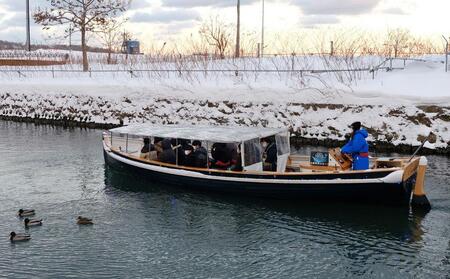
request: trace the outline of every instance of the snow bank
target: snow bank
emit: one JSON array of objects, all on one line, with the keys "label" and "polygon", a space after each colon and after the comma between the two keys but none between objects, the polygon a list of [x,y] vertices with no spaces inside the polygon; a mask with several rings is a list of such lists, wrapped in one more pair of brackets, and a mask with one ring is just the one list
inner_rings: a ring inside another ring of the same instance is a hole
[{"label": "snow bank", "polygon": [[369,140],[397,145],[418,145],[432,131],[432,141],[437,149],[446,149],[450,144],[450,109],[437,106],[371,105],[344,105],[291,103],[214,101],[170,98],[146,97],[145,100],[137,95],[118,98],[113,98],[102,96],[96,96],[65,94],[56,95],[39,93],[13,94],[2,93],[0,97],[0,115],[59,120],[69,120],[83,122],[108,123],[114,124],[144,122],[162,123],[235,125],[274,127],[290,127],[293,133],[297,136],[305,138],[343,140],[349,131],[348,125],[354,121],[361,121],[366,126],[370,133]]},{"label": "snow bank", "polygon": [[[288,73],[281,70],[291,67],[292,60],[288,56],[261,60],[250,58],[239,60],[207,61],[161,62],[153,63],[142,61],[134,65],[133,72],[124,70],[130,65],[95,65],[105,70],[122,69],[122,72],[62,72],[67,69],[76,70],[79,65],[73,65],[49,68],[42,67],[35,70],[54,69],[54,72],[33,71],[17,73],[25,69],[6,68],[13,72],[0,73],[0,115],[114,124],[139,122],[238,125],[274,127],[289,127],[299,138],[343,140],[348,130],[348,124],[357,120],[363,122],[371,134],[369,140],[398,145],[417,145],[432,131],[435,148],[447,150],[450,145],[450,73],[445,73],[439,56],[434,56],[426,61],[406,61],[404,70],[377,71],[374,77],[370,72],[346,73],[321,73],[305,72]],[[359,67],[370,67],[384,60],[377,57],[363,57],[348,61],[344,58],[296,57],[294,68],[303,69]],[[212,72],[202,71],[194,72],[160,71],[166,69],[210,69],[218,70]],[[277,69],[281,71],[264,72],[246,72],[241,69]],[[395,60],[392,67],[403,67],[403,61]]]}]

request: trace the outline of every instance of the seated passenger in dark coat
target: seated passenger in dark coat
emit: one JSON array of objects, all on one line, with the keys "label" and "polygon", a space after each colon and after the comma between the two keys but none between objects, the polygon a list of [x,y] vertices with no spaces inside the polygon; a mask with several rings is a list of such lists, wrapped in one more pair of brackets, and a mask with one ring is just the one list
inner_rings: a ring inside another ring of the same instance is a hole
[{"label": "seated passenger in dark coat", "polygon": [[194,151],[194,147],[190,145],[186,145],[184,148],[183,152],[184,154],[184,159],[182,165],[190,167],[196,167],[196,157]]},{"label": "seated passenger in dark coat", "polygon": [[160,162],[172,164],[176,164],[176,156],[175,152],[172,147],[170,139],[165,139],[161,142],[162,152],[158,155],[158,159]]},{"label": "seated passenger in dark coat", "polygon": [[225,143],[214,143],[212,147],[211,154],[212,154],[213,162],[213,167],[220,169],[227,169],[231,166],[231,162],[232,156],[231,151]]},{"label": "seated passenger in dark coat", "polygon": [[236,145],[236,154],[235,158],[236,159],[232,158],[232,165],[231,170],[234,171],[242,171],[243,169],[242,164],[241,149],[241,145],[239,144],[240,145]]},{"label": "seated passenger in dark coat", "polygon": [[277,148],[275,143],[269,138],[264,138],[262,139],[261,140],[261,144],[264,150],[263,159],[264,157],[264,170],[271,171],[276,171],[277,169]]},{"label": "seated passenger in dark coat", "polygon": [[197,140],[194,140],[192,144],[194,150],[193,154],[195,159],[195,167],[202,168],[206,168],[207,166],[207,160],[208,154],[207,150],[203,147],[202,146],[201,142]]},{"label": "seated passenger in dark coat", "polygon": [[184,152],[187,145],[189,145],[189,141],[185,139],[173,139],[172,138],[171,143],[174,148],[173,148],[177,157],[177,161],[178,165],[184,165],[185,156],[185,152]]}]

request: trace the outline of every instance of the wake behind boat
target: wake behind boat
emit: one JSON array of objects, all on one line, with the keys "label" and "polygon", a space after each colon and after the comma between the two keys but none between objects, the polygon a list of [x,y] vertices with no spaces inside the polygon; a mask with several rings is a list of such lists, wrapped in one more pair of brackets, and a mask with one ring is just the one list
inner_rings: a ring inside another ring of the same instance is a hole
[{"label": "wake behind boat", "polygon": [[[154,183],[175,186],[192,190],[220,192],[280,199],[301,200],[315,199],[320,200],[342,200],[354,202],[363,202],[408,204],[412,201],[413,205],[430,207],[424,192],[423,185],[427,162],[425,157],[399,158],[372,158],[370,169],[359,171],[351,170],[351,158],[340,153],[339,149],[330,149],[328,153],[314,152],[308,157],[291,154],[289,130],[282,128],[231,127],[211,126],[166,125],[138,124],[112,129],[102,135],[105,161],[111,167],[138,175],[147,177],[149,188]],[[277,147],[272,156],[276,157],[276,166],[267,166],[261,142],[266,139]],[[195,143],[203,149],[205,162],[198,165],[186,163],[188,154],[194,152],[190,146]],[[233,153],[225,163],[217,159],[219,152],[225,150]],[[220,150],[231,145],[232,148]]]}]

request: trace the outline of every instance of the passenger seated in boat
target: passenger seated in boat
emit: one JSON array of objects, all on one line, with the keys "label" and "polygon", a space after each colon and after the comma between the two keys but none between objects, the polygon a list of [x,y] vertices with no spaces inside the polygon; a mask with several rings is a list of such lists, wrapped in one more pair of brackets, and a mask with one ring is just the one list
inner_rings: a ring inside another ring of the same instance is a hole
[{"label": "passenger seated in boat", "polygon": [[154,147],[157,152],[158,156],[162,151],[163,150],[162,148],[162,144],[163,138],[157,137],[155,137],[154,140]]},{"label": "passenger seated in boat", "polygon": [[164,163],[175,164],[176,164],[176,155],[174,150],[173,149],[171,144],[171,140],[166,138],[167,139],[165,139],[161,141],[161,145],[162,151],[159,153],[158,158],[159,161]]},{"label": "passenger seated in boat", "polygon": [[184,158],[184,159],[181,165],[189,167],[196,167],[196,157],[194,153],[194,147],[191,145],[187,145],[183,148]]},{"label": "passenger seated in boat", "polygon": [[153,151],[154,151],[154,146],[150,143],[150,139],[149,138],[145,138],[143,139],[144,145],[141,150],[140,154],[140,158],[145,159],[150,159],[150,152]]},{"label": "passenger seated in boat", "polygon": [[231,161],[232,157],[231,155],[231,151],[227,146],[227,144],[223,143],[214,143],[211,150],[211,153],[213,160],[211,160],[212,166],[213,168],[222,169],[228,169],[231,165]]},{"label": "passenger seated in boat", "polygon": [[264,171],[276,171],[277,169],[277,148],[275,142],[271,141],[273,140],[269,138],[265,138],[261,139],[261,145],[264,151],[263,152],[263,160],[264,164],[263,167]]},{"label": "passenger seated in boat", "polygon": [[353,161],[353,170],[365,170],[369,168],[369,162],[368,145],[366,141],[368,134],[367,130],[361,128],[361,122],[355,122],[350,125],[353,131],[351,137],[349,141],[345,146],[341,148],[341,152],[347,154],[351,154]]},{"label": "passenger seated in boat", "polygon": [[232,165],[231,170],[234,171],[242,171],[243,169],[242,164],[241,149],[241,145],[239,144],[240,145],[236,145],[236,158],[234,159],[232,159]]},{"label": "passenger seated in boat", "polygon": [[227,143],[227,149],[230,151],[231,155],[231,165],[235,165],[237,163],[238,157],[238,145],[235,143]]},{"label": "passenger seated in boat", "polygon": [[194,140],[192,144],[194,151],[193,153],[195,157],[195,167],[202,168],[206,168],[207,166],[207,160],[208,154],[207,150],[203,147],[201,141],[197,140]]},{"label": "passenger seated in boat", "polygon": [[177,157],[177,161],[178,165],[185,165],[184,162],[185,158],[186,160],[186,156],[185,153],[187,147],[188,149],[190,145],[189,140],[184,139],[180,139],[176,140],[172,139],[172,146],[174,146],[174,149]]}]

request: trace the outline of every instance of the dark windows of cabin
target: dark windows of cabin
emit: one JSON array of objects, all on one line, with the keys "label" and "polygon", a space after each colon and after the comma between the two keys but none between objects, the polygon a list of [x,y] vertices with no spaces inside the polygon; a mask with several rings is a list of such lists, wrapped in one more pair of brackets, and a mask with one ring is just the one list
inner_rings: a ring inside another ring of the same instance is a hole
[{"label": "dark windows of cabin", "polygon": [[[263,139],[257,138],[239,143],[225,143],[183,139],[173,139],[157,137],[147,137],[116,133],[111,135],[111,146],[112,148],[144,160],[157,161],[182,166],[200,168],[206,168],[237,171],[248,170],[262,171],[264,166],[264,170],[272,171],[276,171],[276,164],[269,168],[264,165],[267,158],[267,146],[264,142],[266,138]],[[269,141],[274,147],[276,151],[274,155],[279,156],[290,153],[289,139],[287,135],[280,135],[272,136]]]}]

